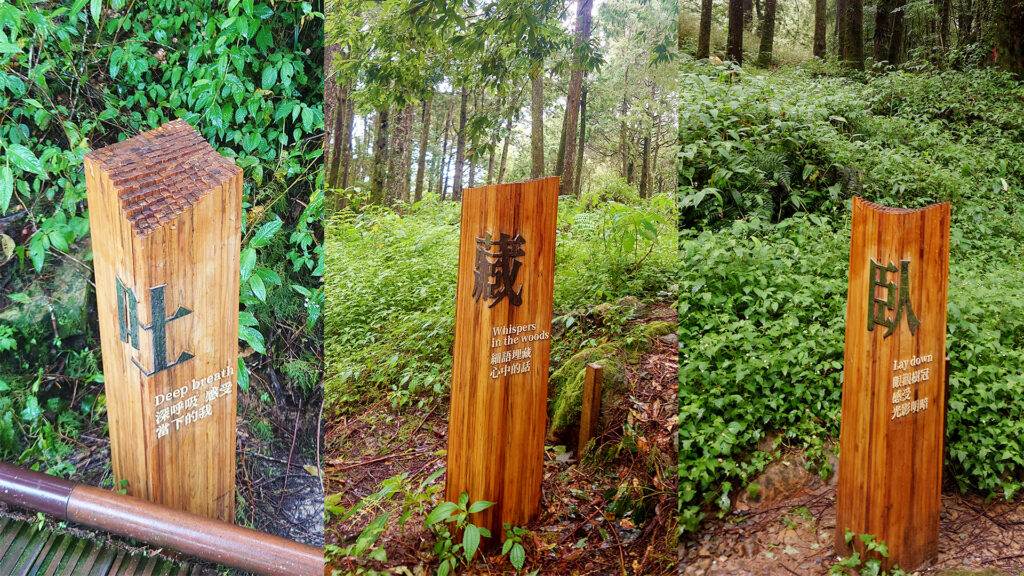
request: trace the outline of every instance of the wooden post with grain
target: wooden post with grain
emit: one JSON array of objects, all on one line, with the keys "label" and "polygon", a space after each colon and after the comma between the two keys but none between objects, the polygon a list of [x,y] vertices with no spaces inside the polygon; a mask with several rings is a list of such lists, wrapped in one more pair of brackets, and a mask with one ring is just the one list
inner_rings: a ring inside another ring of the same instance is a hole
[{"label": "wooden post with grain", "polygon": [[[869,534],[886,543],[891,557],[882,560],[886,570],[894,565],[910,573],[937,555],[938,547],[945,404],[945,350],[950,211],[949,202],[917,210],[889,208],[853,198],[852,223],[835,537],[837,553],[847,555],[853,551],[844,538],[847,530],[859,535]],[[864,553],[859,537],[853,539],[853,547]]]},{"label": "wooden post with grain", "polygon": [[234,520],[235,480],[237,352],[242,171],[230,160],[220,155],[188,124],[179,119],[151,131],[88,153],[84,158],[113,471],[119,486],[128,494],[199,515],[230,522]]},{"label": "wooden post with grain", "polygon": [[577,459],[581,458],[591,438],[596,435],[600,415],[603,372],[603,365],[588,362],[586,369],[581,411],[580,428],[576,455]]},{"label": "wooden post with grain", "polygon": [[559,179],[550,178],[469,189],[463,191],[452,386],[449,416],[446,499],[457,503],[462,492],[468,493],[470,502],[486,500],[497,504],[471,516],[470,522],[490,530],[492,538],[484,543],[492,544],[504,538],[503,523],[522,526],[538,514],[541,499],[554,272],[555,240]]}]

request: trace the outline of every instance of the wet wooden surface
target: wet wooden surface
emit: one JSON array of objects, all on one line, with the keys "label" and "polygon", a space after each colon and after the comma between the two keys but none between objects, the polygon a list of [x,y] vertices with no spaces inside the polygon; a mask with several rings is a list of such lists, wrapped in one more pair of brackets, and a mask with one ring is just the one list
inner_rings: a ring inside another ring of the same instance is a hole
[{"label": "wet wooden surface", "polygon": [[124,550],[105,546],[101,543],[67,534],[59,534],[44,528],[40,530],[34,525],[23,521],[0,516],[0,574],[8,576],[197,576],[202,573],[199,567],[183,563],[177,563],[161,558],[129,553]]}]

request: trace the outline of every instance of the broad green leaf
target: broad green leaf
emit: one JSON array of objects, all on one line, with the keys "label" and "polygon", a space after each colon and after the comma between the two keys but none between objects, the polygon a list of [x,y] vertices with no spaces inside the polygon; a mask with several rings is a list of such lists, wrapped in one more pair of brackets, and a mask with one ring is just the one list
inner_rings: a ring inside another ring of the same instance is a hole
[{"label": "broad green leaf", "polygon": [[4,165],[0,170],[0,214],[6,214],[13,196],[14,185],[13,178],[13,173],[9,166]]},{"label": "broad green leaf", "polygon": [[468,524],[463,531],[463,549],[467,563],[471,561],[477,550],[480,542],[480,533],[478,527],[473,524]]},{"label": "broad green leaf", "polygon": [[37,156],[28,148],[20,144],[12,144],[7,146],[8,157],[17,169],[41,175],[46,175],[45,168]]},{"label": "broad green leaf", "polygon": [[259,248],[267,245],[272,237],[281,229],[283,222],[280,218],[275,218],[275,220],[263,224],[257,231],[249,243],[249,246]]}]

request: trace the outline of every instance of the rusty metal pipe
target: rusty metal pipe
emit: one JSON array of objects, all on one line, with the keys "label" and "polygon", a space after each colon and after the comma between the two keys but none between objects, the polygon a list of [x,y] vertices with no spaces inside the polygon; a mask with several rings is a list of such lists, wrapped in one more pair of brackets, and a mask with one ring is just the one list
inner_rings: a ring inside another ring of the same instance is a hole
[{"label": "rusty metal pipe", "polygon": [[171,548],[193,557],[239,569],[269,576],[315,576],[323,573],[324,561],[321,549],[223,522],[202,517],[113,492],[72,482],[0,462],[0,502],[49,515],[96,529],[145,542],[154,546]]}]

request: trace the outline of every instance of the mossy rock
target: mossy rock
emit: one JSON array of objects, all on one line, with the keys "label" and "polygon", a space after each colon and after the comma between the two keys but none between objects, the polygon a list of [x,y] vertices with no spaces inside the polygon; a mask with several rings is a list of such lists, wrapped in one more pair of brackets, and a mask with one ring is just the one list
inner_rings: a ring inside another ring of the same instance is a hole
[{"label": "mossy rock", "polygon": [[553,437],[562,437],[567,433],[578,428],[586,373],[586,365],[590,363],[603,364],[602,399],[602,413],[605,406],[614,405],[622,395],[627,383],[624,369],[625,363],[624,353],[611,342],[596,347],[583,350],[574,355],[555,371],[549,379],[549,419],[550,423],[549,434]]},{"label": "mossy rock", "polygon": [[677,328],[677,323],[668,321],[655,321],[638,325],[629,333],[624,341],[623,349],[627,352],[627,358],[630,363],[634,363],[638,361],[640,355],[651,349],[655,340],[662,336],[676,332]]}]

